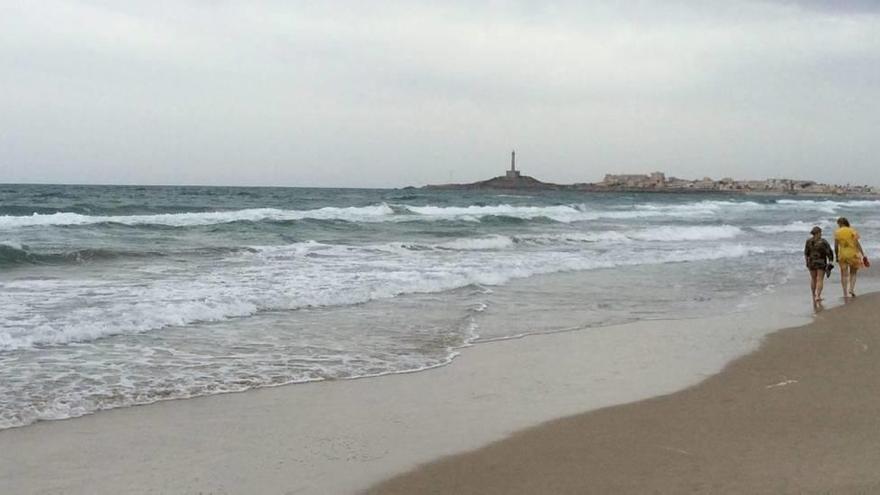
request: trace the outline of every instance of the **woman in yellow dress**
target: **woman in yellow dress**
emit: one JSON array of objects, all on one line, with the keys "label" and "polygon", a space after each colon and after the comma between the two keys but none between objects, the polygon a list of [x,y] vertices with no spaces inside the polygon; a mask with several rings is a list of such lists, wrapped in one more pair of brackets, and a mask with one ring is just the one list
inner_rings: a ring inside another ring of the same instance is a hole
[{"label": "woman in yellow dress", "polygon": [[841,275],[841,282],[844,294],[844,298],[855,297],[854,289],[859,268],[861,268],[865,259],[865,255],[859,240],[859,235],[857,231],[851,227],[849,221],[845,217],[841,217],[836,221],[839,227],[835,232],[834,237],[835,241],[834,248]]}]

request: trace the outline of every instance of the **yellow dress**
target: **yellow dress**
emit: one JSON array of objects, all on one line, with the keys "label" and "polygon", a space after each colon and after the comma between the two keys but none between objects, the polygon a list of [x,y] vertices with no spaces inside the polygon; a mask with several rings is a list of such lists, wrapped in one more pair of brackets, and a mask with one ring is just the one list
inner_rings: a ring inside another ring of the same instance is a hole
[{"label": "yellow dress", "polygon": [[859,238],[858,232],[854,229],[850,227],[841,227],[836,230],[834,235],[838,245],[838,255],[839,263],[859,267],[862,262],[862,256],[857,246],[857,242]]}]

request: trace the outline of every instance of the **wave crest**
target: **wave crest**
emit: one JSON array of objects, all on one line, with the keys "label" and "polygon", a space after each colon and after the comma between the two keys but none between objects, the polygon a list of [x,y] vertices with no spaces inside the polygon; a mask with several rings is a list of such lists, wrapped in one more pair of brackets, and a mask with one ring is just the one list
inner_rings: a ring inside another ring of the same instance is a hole
[{"label": "wave crest", "polygon": [[142,215],[92,216],[75,213],[34,214],[29,216],[0,216],[0,228],[15,228],[41,226],[70,226],[109,223],[128,225],[159,225],[175,227],[201,226],[246,221],[256,222],[263,221],[284,221],[308,219],[329,220],[343,220],[357,222],[380,221],[384,218],[396,214],[388,204],[382,204],[363,207],[327,207],[311,210],[284,210],[272,208],[264,208],[224,211]]}]

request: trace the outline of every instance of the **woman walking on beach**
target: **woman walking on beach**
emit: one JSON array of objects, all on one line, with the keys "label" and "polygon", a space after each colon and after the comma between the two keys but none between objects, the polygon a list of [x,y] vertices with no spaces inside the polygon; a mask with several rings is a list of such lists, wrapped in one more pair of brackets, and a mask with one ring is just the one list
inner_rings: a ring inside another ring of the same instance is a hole
[{"label": "woman walking on beach", "polygon": [[806,242],[804,250],[804,254],[806,266],[810,273],[811,281],[811,290],[814,303],[819,303],[822,299],[822,293],[826,271],[829,267],[831,262],[834,258],[834,254],[830,246],[826,240],[822,238],[822,229],[816,225],[811,231],[811,236]]},{"label": "woman walking on beach", "polygon": [[840,266],[841,276],[841,282],[843,290],[844,298],[855,297],[854,289],[859,268],[864,265],[868,264],[864,252],[860,243],[860,237],[857,231],[851,227],[848,219],[844,217],[840,217],[837,221],[839,227],[836,231],[834,236],[835,240],[834,250],[836,254],[837,261]]}]

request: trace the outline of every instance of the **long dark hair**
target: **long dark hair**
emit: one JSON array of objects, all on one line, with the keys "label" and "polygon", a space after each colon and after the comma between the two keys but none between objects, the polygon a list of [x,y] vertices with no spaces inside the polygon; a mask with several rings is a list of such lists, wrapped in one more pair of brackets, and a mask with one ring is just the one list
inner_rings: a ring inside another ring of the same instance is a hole
[{"label": "long dark hair", "polygon": [[837,219],[837,223],[839,226],[850,227],[850,223],[848,219],[845,217],[840,217]]}]

